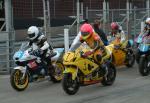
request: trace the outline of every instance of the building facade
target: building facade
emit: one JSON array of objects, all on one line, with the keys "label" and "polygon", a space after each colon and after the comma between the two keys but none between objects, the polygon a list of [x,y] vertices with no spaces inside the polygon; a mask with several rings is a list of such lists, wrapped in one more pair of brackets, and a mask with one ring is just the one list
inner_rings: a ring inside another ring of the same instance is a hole
[{"label": "building facade", "polygon": [[[42,0],[12,0],[13,2],[13,6],[14,10],[13,10],[15,19],[16,18],[31,18],[42,17],[43,15],[43,5]],[[64,17],[72,15],[76,15],[76,0],[50,0],[50,12],[51,18],[64,18]],[[83,0],[84,9],[84,11],[87,6],[90,9],[103,9],[103,2],[104,0]],[[109,3],[109,8],[112,9],[125,9],[126,7],[126,1],[128,0],[105,0],[108,1]],[[132,8],[136,7],[137,8],[145,8],[146,6],[145,0],[129,0],[132,4]]]},{"label": "building facade", "polygon": [[[13,10],[13,17],[15,29],[21,29],[26,28],[30,25],[29,24],[33,25],[42,26],[43,24],[43,20],[41,19],[43,16],[43,0],[12,0]],[[60,26],[69,24],[73,22],[74,20],[74,18],[69,18],[72,16],[76,16],[76,0],[49,0],[50,2],[50,12],[51,26]],[[87,7],[90,10],[102,10],[103,8],[103,4],[104,0],[81,0],[83,1],[83,5],[84,17],[85,19]],[[126,9],[126,4],[127,0],[106,0],[104,1],[109,2],[109,9]],[[146,0],[129,0],[130,4],[131,2],[130,8],[146,8]],[[0,0],[0,18],[3,18],[5,14],[4,11],[4,0]],[[4,23],[2,22],[4,21],[0,21],[0,24]]]}]

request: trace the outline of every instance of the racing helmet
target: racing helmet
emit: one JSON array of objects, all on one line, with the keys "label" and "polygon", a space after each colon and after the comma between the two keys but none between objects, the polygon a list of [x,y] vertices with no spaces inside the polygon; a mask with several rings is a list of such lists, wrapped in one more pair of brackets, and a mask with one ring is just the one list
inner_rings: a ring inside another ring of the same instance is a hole
[{"label": "racing helmet", "polygon": [[28,36],[30,40],[33,40],[37,38],[39,34],[39,29],[35,26],[30,26],[27,31]]},{"label": "racing helmet", "polygon": [[83,24],[80,29],[81,32],[81,36],[83,40],[85,40],[89,38],[93,33],[93,29],[91,25],[89,24]]}]

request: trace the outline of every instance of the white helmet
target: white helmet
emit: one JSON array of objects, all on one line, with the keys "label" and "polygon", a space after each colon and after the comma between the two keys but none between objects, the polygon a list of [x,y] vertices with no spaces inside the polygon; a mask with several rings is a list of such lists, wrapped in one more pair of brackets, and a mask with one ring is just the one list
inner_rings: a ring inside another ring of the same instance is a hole
[{"label": "white helmet", "polygon": [[147,18],[145,22],[148,23],[150,22],[150,18]]},{"label": "white helmet", "polygon": [[39,29],[35,26],[30,26],[28,29],[27,33],[29,37],[30,40],[33,40],[38,37],[39,31]]}]

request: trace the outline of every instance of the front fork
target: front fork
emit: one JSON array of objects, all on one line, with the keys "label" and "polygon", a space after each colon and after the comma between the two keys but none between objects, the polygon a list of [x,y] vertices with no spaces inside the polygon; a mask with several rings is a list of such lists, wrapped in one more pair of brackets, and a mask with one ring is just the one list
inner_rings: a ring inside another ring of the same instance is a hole
[{"label": "front fork", "polygon": [[77,76],[78,72],[78,68],[70,68],[72,67],[68,68],[68,67],[64,69],[66,70],[62,73],[66,74],[64,73],[70,73],[72,76],[72,80],[75,80]]},{"label": "front fork", "polygon": [[24,79],[25,75],[27,71],[27,66],[23,67],[24,66],[20,66],[13,68],[16,70],[20,70],[23,74],[21,78],[22,79]]},{"label": "front fork", "polygon": [[27,67],[25,65],[25,68],[22,73],[23,73],[23,75],[21,79],[24,79],[25,75],[27,72]]}]

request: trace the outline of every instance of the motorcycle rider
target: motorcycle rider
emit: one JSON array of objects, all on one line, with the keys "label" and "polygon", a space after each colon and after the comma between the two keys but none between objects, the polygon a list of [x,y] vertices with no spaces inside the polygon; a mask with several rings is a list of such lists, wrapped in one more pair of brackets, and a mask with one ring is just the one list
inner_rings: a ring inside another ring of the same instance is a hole
[{"label": "motorcycle rider", "polygon": [[91,25],[86,23],[84,24],[80,27],[81,36],[80,37],[80,41],[81,43],[85,42],[90,48],[92,50],[85,52],[86,53],[82,54],[82,57],[86,58],[87,57],[92,54],[94,54],[94,59],[97,64],[101,65],[102,68],[105,68],[103,72],[104,72],[104,75],[107,71],[106,70],[106,65],[104,63],[110,56],[110,55],[106,49],[104,45],[102,40],[101,39],[98,34],[95,33]]},{"label": "motorcycle rider", "polygon": [[[121,27],[120,25],[119,27],[119,24],[115,22],[112,22],[111,25],[111,31],[109,35],[109,39],[112,38],[116,38],[114,40],[118,41],[117,42],[116,44],[115,42],[115,46],[117,46],[123,49],[124,48],[126,47],[127,43],[125,43],[126,39],[126,36],[124,32]],[[111,42],[114,44],[114,41]]]},{"label": "motorcycle rider", "polygon": [[149,35],[150,33],[150,18],[147,18],[145,21],[145,26],[142,34],[145,36]]},{"label": "motorcycle rider", "polygon": [[[138,36],[140,39],[141,37],[141,41],[142,43],[142,39],[146,36],[149,36],[150,34],[150,18],[147,18],[145,21],[145,25],[143,30]],[[139,50],[140,49],[137,49],[135,55],[137,63],[139,63],[140,58],[141,54]],[[137,47],[139,44],[140,43],[137,43]],[[136,39],[137,39],[137,38],[136,37]]]},{"label": "motorcycle rider", "polygon": [[145,21],[145,25],[142,31],[137,37],[136,39],[135,37],[135,40],[137,43],[137,38],[143,38],[146,36],[149,36],[150,34],[150,18],[147,18]]},{"label": "motorcycle rider", "polygon": [[103,42],[99,36],[99,35],[95,33],[93,28],[89,23],[85,23],[80,27],[80,31],[79,34],[75,37],[78,39],[73,40],[76,42],[73,42],[73,44],[69,50],[70,51],[72,52],[73,51],[77,49],[82,43],[86,43],[90,48],[91,50],[86,52],[83,54],[82,55],[83,58],[85,58],[92,54],[94,54],[94,58],[93,58],[96,64],[97,63],[102,68],[101,70],[102,76],[106,75],[107,71],[107,67],[105,63],[104,62],[108,60],[110,58],[110,54],[108,50],[107,51],[103,43]]},{"label": "motorcycle rider", "polygon": [[[69,50],[70,51],[75,51],[81,44],[80,40],[81,32],[79,30],[79,32],[73,41],[73,42],[70,47]],[[88,19],[85,19],[80,22],[81,25],[90,23],[88,21]]]},{"label": "motorcycle rider", "polygon": [[47,39],[43,33],[35,26],[30,26],[27,31],[27,33],[29,41],[29,46],[33,49],[31,50],[35,50],[36,52],[35,51],[33,55],[39,56],[41,59],[43,63],[43,61],[46,62],[45,68],[47,68],[44,70],[48,70],[48,67],[53,68],[53,67],[51,63],[51,58],[48,56],[50,56],[52,52],[52,48],[47,41]]}]

